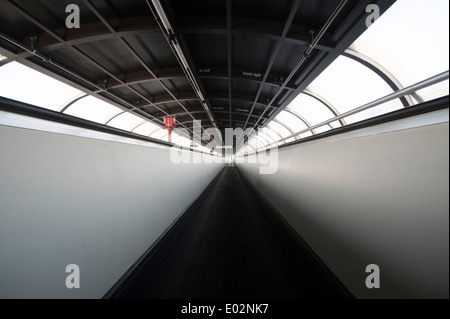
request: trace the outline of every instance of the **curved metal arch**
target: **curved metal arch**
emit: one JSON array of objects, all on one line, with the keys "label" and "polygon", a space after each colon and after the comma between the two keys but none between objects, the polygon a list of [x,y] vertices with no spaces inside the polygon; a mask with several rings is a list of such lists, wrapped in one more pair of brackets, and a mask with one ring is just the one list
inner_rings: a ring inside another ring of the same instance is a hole
[{"label": "curved metal arch", "polygon": [[254,103],[257,105],[264,106],[268,105],[262,101],[258,101],[255,103],[253,98],[251,97],[253,96],[239,95],[233,95],[231,99],[228,96],[220,95],[216,93],[218,95],[214,95],[214,92],[209,95],[205,97],[205,99],[210,100],[226,101],[239,102],[245,103],[252,104]]},{"label": "curved metal arch", "polygon": [[[246,112],[238,111],[235,110],[231,112],[232,115],[245,116],[246,116],[250,113]],[[214,113],[223,114],[229,114],[231,113],[225,110],[214,110],[213,108],[212,112]],[[179,112],[177,113],[171,113],[170,116],[184,116],[189,114],[186,112]],[[199,110],[197,111],[191,111],[188,113],[193,114],[204,114],[204,111]],[[251,117],[259,117],[256,115],[251,115]]]},{"label": "curved metal arch", "polygon": [[262,134],[265,140],[270,141],[268,140],[273,141],[268,143],[271,144],[278,142],[276,140],[266,133],[259,130],[258,131],[257,135],[258,133],[258,135]]},{"label": "curved metal arch", "polygon": [[252,137],[254,138],[258,138],[260,142],[261,141],[263,144],[263,146],[266,146],[271,144],[271,143],[261,136],[260,136],[257,134],[256,134]]},{"label": "curved metal arch", "polygon": [[160,130],[164,130],[164,128],[158,128],[156,129],[149,134],[148,137],[152,137],[150,136],[152,135],[156,132]]},{"label": "curved metal arch", "polygon": [[183,140],[183,138],[187,139],[187,138],[181,135],[179,135],[173,138],[173,143],[176,144],[179,142],[175,142],[176,140],[180,141],[178,140]]},{"label": "curved metal arch", "polygon": [[75,97],[60,108],[60,113],[64,113],[67,109],[75,103],[89,96],[89,94],[83,93],[81,93],[81,94]]},{"label": "curved metal arch", "polygon": [[[283,136],[279,134],[279,133],[272,129],[271,129],[267,126],[266,126],[262,128],[262,130],[266,129],[271,131],[280,137],[281,140],[283,137]],[[285,143],[284,141],[281,143]],[[266,135],[268,135],[267,133]],[[276,142],[278,142],[277,140]]]},{"label": "curved metal arch", "polygon": [[259,140],[254,138],[254,135],[249,142],[248,141],[247,145],[251,145],[249,144],[252,143],[256,144],[257,148],[256,146],[256,150],[261,147],[264,147],[264,143],[263,145],[262,142]]},{"label": "curved metal arch", "polygon": [[[191,123],[198,122],[210,121],[207,119],[194,119],[196,120],[191,119],[189,120],[181,121],[177,121],[178,124],[181,125],[190,131],[193,131],[189,129],[184,125]],[[203,125],[202,123],[201,127],[204,128],[214,127],[214,126],[210,124],[206,125]]]},{"label": "curved metal arch", "polygon": [[[292,135],[294,135],[295,133],[291,128],[282,122],[276,119],[271,120],[285,127],[291,134]],[[298,140],[299,138],[296,134],[294,137],[294,139]]]},{"label": "curved metal arch", "polygon": [[[250,148],[254,151],[258,150],[257,149],[248,143],[245,145],[244,145],[242,149],[246,148],[244,147],[249,147]],[[245,153],[244,154],[244,155],[248,153],[249,152]]]},{"label": "curved metal arch", "polygon": [[141,123],[135,126],[130,132],[132,132],[142,125],[149,122],[149,121],[146,120]]},{"label": "curved metal arch", "polygon": [[[369,57],[357,51],[351,49],[347,49],[342,55],[355,61],[359,63],[368,68],[375,73],[381,78],[395,91],[400,90],[404,88],[398,79],[388,70],[385,67]],[[405,96],[400,98],[400,100],[405,108],[414,105],[413,99],[409,96]],[[416,96],[412,95],[416,98],[417,100]]]},{"label": "curved metal arch", "polygon": [[119,114],[114,115],[103,124],[108,125],[109,125],[110,122],[119,116],[125,113],[130,113],[126,111],[122,111],[122,112],[117,113]]},{"label": "curved metal arch", "polygon": [[[303,122],[308,128],[312,126],[305,118],[298,113],[285,107],[285,108],[280,112],[285,111],[295,116]],[[316,134],[314,129],[311,131],[313,135]]]},{"label": "curved metal arch", "polygon": [[160,139],[162,140],[166,138],[167,136],[168,138],[168,132],[165,132],[161,137]]},{"label": "curved metal arch", "polygon": [[[336,116],[340,115],[340,113],[331,103],[321,96],[315,92],[311,91],[305,89],[302,93],[307,95],[315,99],[325,106],[326,107]],[[344,119],[342,119],[338,121],[340,122],[343,127],[344,125],[345,127],[346,123]]]}]

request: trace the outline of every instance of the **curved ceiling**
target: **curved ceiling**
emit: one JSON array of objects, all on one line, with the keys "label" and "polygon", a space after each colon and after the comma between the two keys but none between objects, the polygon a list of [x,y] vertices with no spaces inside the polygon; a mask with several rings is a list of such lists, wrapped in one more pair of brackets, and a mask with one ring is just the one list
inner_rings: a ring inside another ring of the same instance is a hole
[{"label": "curved ceiling", "polygon": [[[202,130],[218,128],[225,137],[225,128],[262,129],[255,146],[266,145],[290,135],[297,139],[358,120],[358,117],[342,119],[299,135],[293,134],[358,106],[346,100],[344,106],[332,93],[316,88],[329,84],[323,79],[328,67],[343,71],[336,65],[346,63],[348,68],[365,68],[366,78],[374,77],[379,78],[380,93],[400,90],[405,86],[397,74],[373,57],[358,38],[366,31],[367,4],[377,4],[383,14],[395,1],[282,0],[272,1],[250,0],[245,1],[227,0],[107,0],[68,0],[54,1],[0,0],[0,53],[9,58],[0,64],[15,60],[75,87],[78,91],[71,93],[53,109],[68,114],[86,117],[97,122],[153,137],[164,138],[164,134],[159,132],[165,116],[174,116],[178,127],[187,129],[192,134],[199,123]],[[65,25],[66,5],[76,3],[80,8],[81,28],[68,29]],[[420,96],[412,94],[402,97],[386,109],[410,106],[420,101]],[[98,110],[87,115],[93,106]]]}]

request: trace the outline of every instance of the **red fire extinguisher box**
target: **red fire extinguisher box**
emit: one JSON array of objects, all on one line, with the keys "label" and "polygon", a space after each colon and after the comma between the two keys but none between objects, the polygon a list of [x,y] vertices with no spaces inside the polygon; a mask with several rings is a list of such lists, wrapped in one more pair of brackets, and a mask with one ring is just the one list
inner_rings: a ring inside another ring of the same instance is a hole
[{"label": "red fire extinguisher box", "polygon": [[165,117],[164,120],[164,125],[167,129],[168,127],[168,142],[171,143],[171,131],[174,126],[175,128],[174,121],[175,121],[174,117]]},{"label": "red fire extinguisher box", "polygon": [[174,117],[165,117],[164,119],[164,123],[165,127],[173,127],[174,125]]}]

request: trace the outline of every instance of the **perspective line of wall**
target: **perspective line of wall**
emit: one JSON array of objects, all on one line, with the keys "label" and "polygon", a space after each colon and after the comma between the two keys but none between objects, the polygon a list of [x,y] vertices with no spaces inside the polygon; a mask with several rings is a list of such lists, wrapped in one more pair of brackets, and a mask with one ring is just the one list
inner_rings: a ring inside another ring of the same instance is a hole
[{"label": "perspective line of wall", "polygon": [[[351,132],[336,136],[279,149],[278,156],[278,171],[272,175],[259,175],[259,163],[252,164],[246,163],[238,164],[238,168],[255,187],[278,211],[357,298],[449,298],[449,130],[447,108],[447,122],[371,135],[372,128],[363,129],[357,134]],[[370,264],[377,264],[380,269],[380,289],[368,289],[365,284],[366,268]],[[386,124],[395,127],[406,119]],[[420,121],[420,116],[413,120]]]},{"label": "perspective line of wall", "polygon": [[[222,168],[224,164],[175,164],[170,160],[169,149],[148,147],[0,125],[0,298],[101,298],[207,186]],[[68,275],[65,271],[68,264],[77,264],[80,269],[80,288],[68,289],[64,283]]]}]

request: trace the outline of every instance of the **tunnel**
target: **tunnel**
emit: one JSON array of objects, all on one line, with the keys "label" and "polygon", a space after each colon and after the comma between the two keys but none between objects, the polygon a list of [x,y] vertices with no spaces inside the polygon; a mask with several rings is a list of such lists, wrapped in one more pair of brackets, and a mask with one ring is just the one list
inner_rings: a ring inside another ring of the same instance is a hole
[{"label": "tunnel", "polygon": [[[0,0],[0,299],[101,299],[190,300],[245,300],[245,311],[262,312],[264,300],[347,299],[449,299],[449,140],[448,1],[388,0],[373,1],[345,0],[246,1],[226,0],[104,0],[50,1]],[[432,45],[425,54],[416,44],[425,36]],[[210,311],[188,304],[182,311]],[[231,306],[217,311],[238,311]]]}]

